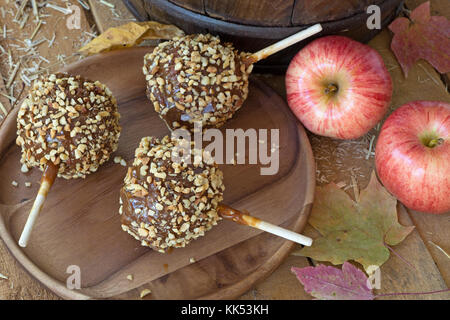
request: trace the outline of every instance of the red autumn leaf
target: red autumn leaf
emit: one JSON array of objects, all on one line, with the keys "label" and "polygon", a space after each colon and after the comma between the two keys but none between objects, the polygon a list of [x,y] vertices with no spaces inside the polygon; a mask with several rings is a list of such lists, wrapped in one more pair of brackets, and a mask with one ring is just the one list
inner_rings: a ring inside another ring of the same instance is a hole
[{"label": "red autumn leaf", "polygon": [[291,270],[297,277],[299,281],[303,284],[306,292],[319,299],[332,300],[372,300],[375,298],[370,287],[368,285],[368,278],[363,272],[348,262],[345,262],[342,267],[342,270],[331,266],[319,265],[315,267],[310,267],[300,268],[292,267]]},{"label": "red autumn leaf", "polygon": [[430,11],[430,3],[426,2],[419,6],[411,12],[409,19],[404,17],[400,17],[396,19],[389,25],[389,29],[395,34],[391,43],[391,47],[401,66],[406,77],[409,69],[417,60],[422,59],[426,60],[430,63],[441,73],[445,73],[450,72],[450,22],[446,17],[440,16],[431,16]]},{"label": "red autumn leaf", "polygon": [[450,292],[450,289],[446,289],[428,292],[387,293],[375,295],[372,290],[372,284],[368,277],[360,269],[345,261],[341,269],[329,266],[321,265],[314,267],[306,267],[302,268],[292,267],[291,270],[296,276],[299,281],[304,287],[305,291],[309,294],[318,299],[327,300],[373,300],[379,297],[384,297],[404,295],[426,295],[440,293]]}]

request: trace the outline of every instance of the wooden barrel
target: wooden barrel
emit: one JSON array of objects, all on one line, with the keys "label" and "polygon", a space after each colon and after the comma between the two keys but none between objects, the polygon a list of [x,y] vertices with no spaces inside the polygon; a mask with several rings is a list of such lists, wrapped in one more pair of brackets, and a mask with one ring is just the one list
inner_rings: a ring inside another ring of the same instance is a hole
[{"label": "wooden barrel", "polygon": [[[233,42],[238,49],[249,52],[254,52],[303,29],[314,23],[321,23],[325,30],[319,35],[335,34],[347,36],[365,43],[378,33],[379,29],[368,30],[367,21],[369,14],[365,11],[369,5],[375,4],[379,6],[381,11],[381,28],[385,27],[397,15],[403,0],[344,0],[340,1],[320,0],[123,0],[126,5],[140,21],[153,20],[177,25],[187,33],[211,33],[220,36],[223,40]],[[284,71],[291,59],[308,40],[285,50],[259,63],[257,68],[261,71]]]}]

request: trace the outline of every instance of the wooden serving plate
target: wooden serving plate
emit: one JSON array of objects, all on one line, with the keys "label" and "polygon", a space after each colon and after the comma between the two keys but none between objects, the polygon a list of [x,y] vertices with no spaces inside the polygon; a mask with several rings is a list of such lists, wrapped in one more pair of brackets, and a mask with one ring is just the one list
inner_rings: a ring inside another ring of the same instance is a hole
[{"label": "wooden serving plate", "polygon": [[[35,168],[26,174],[20,172],[20,150],[15,144],[17,107],[3,123],[0,130],[0,235],[13,255],[32,275],[61,297],[71,299],[134,299],[145,288],[152,290],[147,299],[229,299],[237,297],[252,287],[255,282],[270,274],[288,254],[294,243],[247,227],[223,220],[204,236],[182,249],[175,249],[169,254],[162,254],[141,246],[138,242],[121,230],[118,209],[119,190],[127,169],[110,161],[85,179],[68,180],[57,179],[35,226],[28,248],[19,248],[17,242],[36,193],[41,172]],[[280,159],[278,175],[260,176],[260,165],[221,165],[225,178],[226,189],[223,202],[239,209],[246,209],[255,216],[298,232],[302,231],[307,221],[313,199],[315,183],[315,166],[310,144],[303,128],[293,116],[285,102],[262,82],[252,79],[249,96],[243,107],[223,129],[232,128],[279,129],[280,145]],[[154,111],[145,95],[145,81],[142,72],[143,55],[152,48],[134,48],[90,57],[66,67],[63,71],[101,81],[109,87],[117,98],[121,115],[122,132],[117,153],[131,164],[135,150],[142,136],[151,135],[161,137],[170,133]],[[81,290],[71,290],[66,287],[67,268],[72,265],[79,266],[81,271]],[[25,181],[33,182],[31,188],[25,188]],[[10,184],[14,180],[20,185],[16,188]],[[126,279],[129,274],[133,275],[133,281]],[[197,262],[189,263],[190,258],[194,258]]]}]

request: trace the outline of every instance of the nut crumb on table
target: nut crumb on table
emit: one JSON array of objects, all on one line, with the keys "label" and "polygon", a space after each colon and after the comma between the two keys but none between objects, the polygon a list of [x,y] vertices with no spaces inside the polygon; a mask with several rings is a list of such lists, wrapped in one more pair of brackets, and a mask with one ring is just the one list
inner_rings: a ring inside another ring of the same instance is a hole
[{"label": "nut crumb on table", "polygon": [[145,289],[140,292],[140,297],[141,299],[150,294],[151,294],[151,290],[147,289]]}]

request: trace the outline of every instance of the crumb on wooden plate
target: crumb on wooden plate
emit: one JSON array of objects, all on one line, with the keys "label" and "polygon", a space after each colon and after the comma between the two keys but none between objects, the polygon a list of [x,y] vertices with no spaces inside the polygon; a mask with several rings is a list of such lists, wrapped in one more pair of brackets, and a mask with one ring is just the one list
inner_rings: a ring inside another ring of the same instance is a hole
[{"label": "crumb on wooden plate", "polygon": [[132,274],[128,274],[130,275],[127,275],[127,279],[130,281],[134,280],[133,279],[133,275]]},{"label": "crumb on wooden plate", "polygon": [[18,187],[18,182],[14,180],[11,182],[12,186],[17,187]]},{"label": "crumb on wooden plate", "polygon": [[127,164],[125,160],[126,159],[124,159],[120,156],[115,156],[114,159],[114,163],[119,164],[123,166],[127,166]]},{"label": "crumb on wooden plate", "polygon": [[151,290],[147,289],[145,289],[140,292],[140,297],[141,299],[150,294],[151,294]]},{"label": "crumb on wooden plate", "polygon": [[30,188],[32,184],[31,182],[25,182],[25,186],[28,188]]},{"label": "crumb on wooden plate", "polygon": [[26,164],[22,164],[21,168],[21,172],[24,173],[30,172],[29,171],[29,169],[27,165]]},{"label": "crumb on wooden plate", "polygon": [[195,258],[191,257],[189,261],[191,262],[189,263],[195,263],[196,262]]}]

